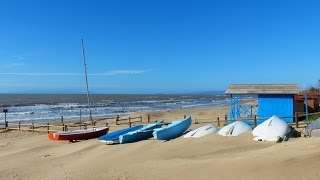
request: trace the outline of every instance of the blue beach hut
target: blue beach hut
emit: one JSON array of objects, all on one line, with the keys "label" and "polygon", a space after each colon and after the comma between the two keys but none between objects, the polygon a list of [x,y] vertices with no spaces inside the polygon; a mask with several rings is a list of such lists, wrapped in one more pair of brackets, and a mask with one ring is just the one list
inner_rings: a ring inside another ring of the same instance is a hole
[{"label": "blue beach hut", "polygon": [[[226,90],[226,94],[231,95],[230,102],[230,110],[228,114],[228,119],[240,119],[244,120],[249,118],[253,118],[256,114],[259,119],[265,119],[269,118],[274,115],[281,117],[287,117],[282,119],[287,122],[291,124],[294,120],[293,115],[294,117],[294,95],[299,93],[299,86],[296,84],[233,84]],[[253,96],[257,97],[257,105],[247,105],[243,103],[247,96]],[[259,124],[265,120],[258,120],[257,123]],[[246,121],[250,124],[253,124],[253,121]]]}]

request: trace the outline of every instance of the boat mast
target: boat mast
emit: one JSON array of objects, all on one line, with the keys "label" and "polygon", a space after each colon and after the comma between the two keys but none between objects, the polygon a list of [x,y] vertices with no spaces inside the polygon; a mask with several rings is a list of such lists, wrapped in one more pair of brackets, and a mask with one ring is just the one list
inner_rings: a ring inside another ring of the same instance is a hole
[{"label": "boat mast", "polygon": [[91,120],[92,122],[92,116],[90,102],[89,93],[88,84],[87,71],[86,66],[85,53],[83,39],[81,39],[82,51],[83,58],[84,68],[85,74],[86,86],[87,100],[89,111],[90,122]]}]

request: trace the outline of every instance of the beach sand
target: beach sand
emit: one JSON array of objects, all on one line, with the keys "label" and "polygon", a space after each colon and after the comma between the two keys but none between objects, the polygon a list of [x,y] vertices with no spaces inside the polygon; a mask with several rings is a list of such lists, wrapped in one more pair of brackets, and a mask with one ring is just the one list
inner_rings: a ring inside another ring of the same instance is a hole
[{"label": "beach sand", "polygon": [[[253,142],[251,133],[244,134],[238,137],[224,137],[212,134],[199,139],[189,139],[179,138],[166,142],[151,139],[130,144],[112,145],[101,144],[97,139],[88,140],[74,143],[48,140],[47,134],[27,132],[11,131],[0,133],[0,179],[320,179],[320,138],[292,138],[288,141],[280,143],[268,142]],[[225,116],[226,107],[214,108],[153,112],[151,116],[158,119],[181,118],[184,114],[205,117]],[[191,128],[203,125],[195,124]]]}]

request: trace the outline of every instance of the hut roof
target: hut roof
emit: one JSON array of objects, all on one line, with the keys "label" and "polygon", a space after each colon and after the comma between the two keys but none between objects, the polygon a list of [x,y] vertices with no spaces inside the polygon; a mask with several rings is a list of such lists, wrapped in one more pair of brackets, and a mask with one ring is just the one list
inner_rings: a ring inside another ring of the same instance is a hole
[{"label": "hut roof", "polygon": [[299,85],[295,84],[232,84],[226,91],[225,93],[228,94],[298,94],[299,92]]}]

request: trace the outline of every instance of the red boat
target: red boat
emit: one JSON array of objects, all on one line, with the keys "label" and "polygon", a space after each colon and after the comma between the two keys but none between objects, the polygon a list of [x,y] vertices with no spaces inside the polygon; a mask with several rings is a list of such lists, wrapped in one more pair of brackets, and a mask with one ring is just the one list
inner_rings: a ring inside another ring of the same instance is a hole
[{"label": "red boat", "polygon": [[50,140],[70,140],[68,141],[77,140],[83,140],[95,138],[99,137],[106,134],[109,130],[109,127],[101,127],[99,128],[92,128],[84,130],[66,131],[65,133],[64,131],[53,133],[49,133],[48,135]]}]

